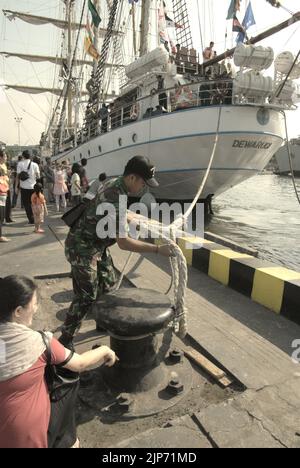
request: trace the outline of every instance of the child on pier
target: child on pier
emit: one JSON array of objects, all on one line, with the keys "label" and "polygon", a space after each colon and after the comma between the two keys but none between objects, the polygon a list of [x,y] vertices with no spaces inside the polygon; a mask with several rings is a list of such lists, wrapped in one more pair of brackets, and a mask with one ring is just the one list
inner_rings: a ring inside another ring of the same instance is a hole
[{"label": "child on pier", "polygon": [[5,172],[4,168],[0,167],[0,242],[7,242],[10,240],[5,237],[3,237],[2,232],[2,226],[4,222],[5,218],[5,210],[7,197],[9,189],[9,181],[8,177]]},{"label": "child on pier", "polygon": [[66,172],[62,167],[60,164],[56,164],[56,168],[54,171],[54,187],[53,192],[55,196],[57,213],[58,212],[60,211],[60,200],[61,198],[62,202],[63,209],[65,212],[67,204],[66,199],[66,195],[68,192],[67,183],[66,185],[67,176]]},{"label": "child on pier", "polygon": [[45,198],[43,194],[43,188],[41,184],[37,183],[34,187],[34,192],[31,198],[32,210],[33,211],[35,228],[34,232],[38,234],[40,234],[44,233],[44,230],[40,228],[44,221],[44,217],[45,213],[48,214]]}]

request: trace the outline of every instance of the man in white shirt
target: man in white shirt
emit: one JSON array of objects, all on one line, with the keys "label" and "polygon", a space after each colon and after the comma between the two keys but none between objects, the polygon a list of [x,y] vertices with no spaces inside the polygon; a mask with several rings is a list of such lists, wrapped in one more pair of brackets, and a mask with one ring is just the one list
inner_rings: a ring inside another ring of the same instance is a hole
[{"label": "man in white shirt", "polygon": [[[40,177],[40,172],[39,167],[36,163],[32,162],[29,151],[25,150],[22,154],[24,160],[18,163],[17,170],[17,176],[20,183],[21,195],[22,202],[25,209],[29,224],[34,224],[34,220],[31,205],[31,197],[34,191],[34,186],[36,182]],[[24,172],[28,174],[28,178],[25,180],[20,180],[20,174]]]}]

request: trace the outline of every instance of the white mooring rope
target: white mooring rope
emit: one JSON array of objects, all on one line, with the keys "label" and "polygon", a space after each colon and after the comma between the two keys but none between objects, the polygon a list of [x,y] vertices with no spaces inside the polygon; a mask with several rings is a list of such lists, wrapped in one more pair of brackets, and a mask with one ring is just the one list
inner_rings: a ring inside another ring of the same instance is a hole
[{"label": "white mooring rope", "polygon": [[[187,220],[194,208],[202,193],[210,173],[218,144],[222,110],[221,104],[219,109],[216,134],[212,152],[208,166],[204,177],[194,199],[189,208],[184,215],[179,217],[169,226],[165,226],[158,222],[146,218],[139,215],[136,222],[140,227],[140,229],[158,237],[165,243],[172,247],[174,254],[170,259],[172,273],[174,292],[174,300],[173,300],[175,315],[173,322],[173,328],[175,332],[180,338],[184,338],[187,333],[187,317],[188,311],[185,302],[188,277],[188,269],[186,259],[182,251],[176,242],[176,235],[180,234],[184,237],[186,234],[185,228]],[[120,288],[128,265],[134,253],[130,253],[122,271],[117,287],[117,291]]]}]

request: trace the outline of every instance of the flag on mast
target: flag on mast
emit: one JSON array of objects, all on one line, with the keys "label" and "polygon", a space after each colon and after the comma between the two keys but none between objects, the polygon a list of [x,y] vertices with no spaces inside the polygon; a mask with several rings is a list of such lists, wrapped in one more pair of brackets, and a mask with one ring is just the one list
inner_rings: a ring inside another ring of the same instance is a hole
[{"label": "flag on mast", "polygon": [[84,41],[84,45],[86,53],[90,55],[93,59],[97,61],[100,59],[100,55],[93,43],[92,44],[91,40],[89,36],[86,36]]},{"label": "flag on mast", "polygon": [[[98,61],[100,57],[100,55],[94,43],[95,41],[95,35],[91,24],[89,19],[89,15],[87,13],[86,30],[86,35],[84,41],[84,47],[87,54],[91,56],[94,60]],[[101,21],[101,19],[91,0],[89,0],[89,9],[91,13],[92,17],[93,25],[96,27],[98,27]],[[95,15],[95,11],[96,13],[98,15]],[[93,7],[91,10],[91,6]]]},{"label": "flag on mast", "polygon": [[234,18],[236,15],[237,11],[240,11],[240,4],[241,0],[231,0],[231,1],[228,12],[227,16],[227,20],[230,19],[234,19]]},{"label": "flag on mast", "polygon": [[245,30],[244,28],[236,16],[234,16],[233,21],[232,31],[235,32],[237,32],[245,34]]},{"label": "flag on mast", "polygon": [[92,43],[94,42],[94,35],[89,19],[87,15],[87,17],[86,30],[87,34],[89,37]]},{"label": "flag on mast", "polygon": [[246,32],[251,26],[256,24],[252,7],[251,2],[252,1],[250,1],[246,11],[244,19],[242,23],[243,29],[244,27],[244,32],[239,32],[239,33],[236,40],[237,43],[243,43],[246,35]]},{"label": "flag on mast", "polygon": [[95,26],[97,29],[100,23],[101,23],[101,19],[97,10],[95,6],[92,1],[93,0],[88,0],[88,4],[89,10],[92,16],[94,26]]},{"label": "flag on mast", "polygon": [[158,14],[158,29],[160,40],[161,43],[164,44],[169,42],[169,37],[167,31],[167,24],[166,19],[164,6],[164,2],[161,0],[159,7]]},{"label": "flag on mast", "polygon": [[179,24],[180,23],[177,23],[173,20],[166,14],[165,13],[165,18],[169,28],[170,27],[171,27],[179,29],[184,29],[184,26]]}]

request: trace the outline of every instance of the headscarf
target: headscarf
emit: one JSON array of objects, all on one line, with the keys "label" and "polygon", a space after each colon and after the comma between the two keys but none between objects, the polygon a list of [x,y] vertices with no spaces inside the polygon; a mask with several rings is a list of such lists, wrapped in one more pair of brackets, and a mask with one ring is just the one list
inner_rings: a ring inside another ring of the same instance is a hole
[{"label": "headscarf", "polygon": [[[24,325],[19,324],[15,322],[5,322],[0,324],[0,383],[22,374],[32,367],[44,353],[46,349],[43,339],[40,333],[32,330]],[[48,332],[47,333],[50,339],[52,339],[52,334]]]}]

